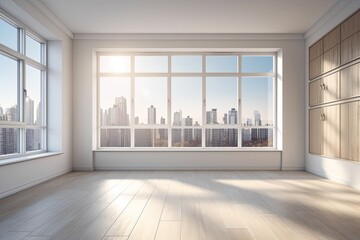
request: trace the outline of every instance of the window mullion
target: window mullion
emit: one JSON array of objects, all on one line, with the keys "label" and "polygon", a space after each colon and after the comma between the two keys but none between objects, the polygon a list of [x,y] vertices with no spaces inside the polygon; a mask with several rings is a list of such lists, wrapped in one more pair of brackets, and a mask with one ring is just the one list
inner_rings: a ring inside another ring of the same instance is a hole
[{"label": "window mullion", "polygon": [[172,131],[171,127],[172,121],[171,122],[172,105],[171,86],[171,76],[172,72],[171,65],[171,55],[169,55],[168,58],[168,77],[167,82],[168,84],[167,89],[168,95],[167,93],[168,99],[167,107],[168,111],[167,113],[168,125],[168,147],[172,147]]},{"label": "window mullion", "polygon": [[131,69],[131,92],[131,111],[129,125],[130,123],[130,139],[131,141],[130,145],[132,148],[135,147],[135,128],[134,130],[135,124],[135,104],[134,100],[135,96],[135,72],[134,74],[135,68],[135,56],[133,55],[131,55],[131,65],[130,63]]},{"label": "window mullion", "polygon": [[241,129],[242,123],[242,59],[241,55],[238,55],[238,71],[240,75],[238,78],[238,121],[237,123],[239,127],[238,128],[238,148],[241,148],[242,146],[242,127]]},{"label": "window mullion", "polygon": [[206,55],[204,54],[202,54],[202,147],[204,148],[206,145],[206,135],[205,131],[206,121]]}]

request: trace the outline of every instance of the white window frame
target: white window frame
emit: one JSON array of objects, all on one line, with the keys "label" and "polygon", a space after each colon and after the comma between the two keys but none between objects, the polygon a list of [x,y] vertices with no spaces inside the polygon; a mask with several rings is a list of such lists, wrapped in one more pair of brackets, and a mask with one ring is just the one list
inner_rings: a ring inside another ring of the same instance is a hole
[{"label": "white window frame", "polygon": [[[158,52],[142,52],[108,51],[103,49],[94,52],[96,70],[96,135],[96,151],[273,151],[278,150],[277,139],[277,129],[278,125],[277,120],[277,69],[277,51],[267,51],[256,52],[252,51],[247,52],[245,51],[238,52],[234,51],[225,52],[227,51],[217,52],[204,51]],[[273,77],[273,116],[274,122],[273,126],[242,126],[241,97],[242,77]],[[135,125],[134,102],[135,94],[134,84],[135,86],[135,77],[167,77],[167,94],[168,98],[167,109],[167,123],[163,125],[159,124],[152,125],[150,124],[143,124]],[[206,124],[206,77],[217,77],[236,77],[238,80],[238,124],[233,125],[227,124]],[[202,77],[202,126],[172,126],[171,91],[171,77]],[[100,86],[99,82],[101,77],[130,77],[131,82],[130,117],[130,122],[129,126],[100,126]],[[168,129],[168,147],[135,147],[135,129]],[[237,129],[238,133],[238,147],[206,147],[206,137],[205,135],[206,129]],[[134,68],[135,56],[168,56],[168,71],[165,73],[135,73]],[[273,129],[273,147],[242,147],[242,129]],[[206,73],[206,56],[227,56],[234,55],[238,57],[238,71],[235,73]],[[172,129],[202,129],[202,147],[172,147]],[[101,129],[130,129],[130,147],[100,147],[100,133]],[[171,73],[171,56],[182,56],[196,55],[202,56],[202,72],[198,73]],[[242,60],[241,56],[273,56],[274,62],[272,73],[242,73]],[[100,56],[131,56],[131,73],[100,73]]]},{"label": "white window frame", "polygon": [[[18,52],[0,43],[0,54],[18,61],[18,95],[19,121],[0,121],[0,128],[14,128],[20,130],[18,142],[19,153],[0,155],[0,160],[5,159],[15,158],[47,152],[47,76],[47,41],[35,32],[1,9],[0,10],[0,18],[18,29]],[[24,120],[24,109],[26,93],[26,66],[28,65],[41,71],[41,87],[40,91],[41,105],[41,126],[33,125],[27,125]],[[26,151],[26,129],[41,129],[41,149],[32,151]],[[26,56],[26,36],[29,36],[41,44],[40,63]]]}]

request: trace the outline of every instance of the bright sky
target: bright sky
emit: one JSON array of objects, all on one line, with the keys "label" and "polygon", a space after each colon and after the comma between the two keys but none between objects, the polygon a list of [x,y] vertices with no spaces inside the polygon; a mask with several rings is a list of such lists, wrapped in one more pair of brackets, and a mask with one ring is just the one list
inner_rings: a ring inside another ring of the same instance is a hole
[{"label": "bright sky", "polygon": [[[255,110],[260,112],[263,124],[269,123],[273,123],[273,79],[265,77],[248,77],[242,79],[242,119],[245,123],[247,118],[253,119]],[[160,123],[160,116],[164,117],[167,123],[169,119],[167,119],[167,78],[163,77],[139,77],[135,79],[135,117],[138,116],[140,123],[147,124],[147,117],[148,109],[152,104],[156,109],[157,118],[155,122]],[[190,116],[195,124],[195,120],[202,124],[202,77],[172,77],[171,88],[172,108],[171,117],[173,118],[174,112],[181,110],[183,118]],[[222,123],[224,114],[229,112],[231,108],[235,108],[238,112],[238,81],[237,77],[207,77],[206,82],[206,112],[216,107],[218,115],[218,122]],[[100,83],[100,104],[101,108],[106,109],[112,106],[115,101],[115,97],[123,96],[127,99],[128,111],[130,115],[130,78],[101,78]],[[206,56],[207,72],[238,72],[237,56]],[[273,56],[243,56],[241,68],[243,72],[273,72]],[[150,56],[135,57],[135,69],[141,72],[167,72],[167,56],[155,56],[152,62]],[[189,73],[202,71],[202,60],[201,56],[172,56],[172,70],[175,72],[185,72]],[[112,56],[110,57],[104,57],[100,63],[109,65],[99,67],[104,72],[130,72],[130,57],[125,56],[117,57]],[[118,63],[122,67],[115,67]]]}]

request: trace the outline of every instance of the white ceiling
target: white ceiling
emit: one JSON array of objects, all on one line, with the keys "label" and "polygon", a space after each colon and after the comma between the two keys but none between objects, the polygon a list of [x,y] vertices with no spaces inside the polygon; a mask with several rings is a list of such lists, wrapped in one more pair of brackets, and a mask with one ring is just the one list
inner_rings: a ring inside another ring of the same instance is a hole
[{"label": "white ceiling", "polygon": [[74,33],[304,33],[324,14],[339,0],[36,0],[42,2],[48,9]]}]

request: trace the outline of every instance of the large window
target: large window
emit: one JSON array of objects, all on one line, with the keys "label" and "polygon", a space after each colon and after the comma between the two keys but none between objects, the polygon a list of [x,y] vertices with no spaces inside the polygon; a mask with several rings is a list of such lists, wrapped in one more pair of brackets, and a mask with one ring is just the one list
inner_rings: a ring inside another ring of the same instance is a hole
[{"label": "large window", "polygon": [[41,152],[46,150],[46,140],[45,142],[46,130],[45,91],[46,61],[45,56],[46,44],[45,40],[35,34],[20,23],[1,13],[0,14],[0,117],[0,159]]},{"label": "large window", "polygon": [[97,56],[98,70],[97,78],[98,94],[98,130],[97,135],[98,149],[181,149],[209,149],[213,148],[240,149],[256,148],[263,149],[276,149],[275,135],[276,121],[275,117],[276,107],[276,53],[156,53],[150,54],[138,53],[128,54],[106,53],[99,52]]}]

